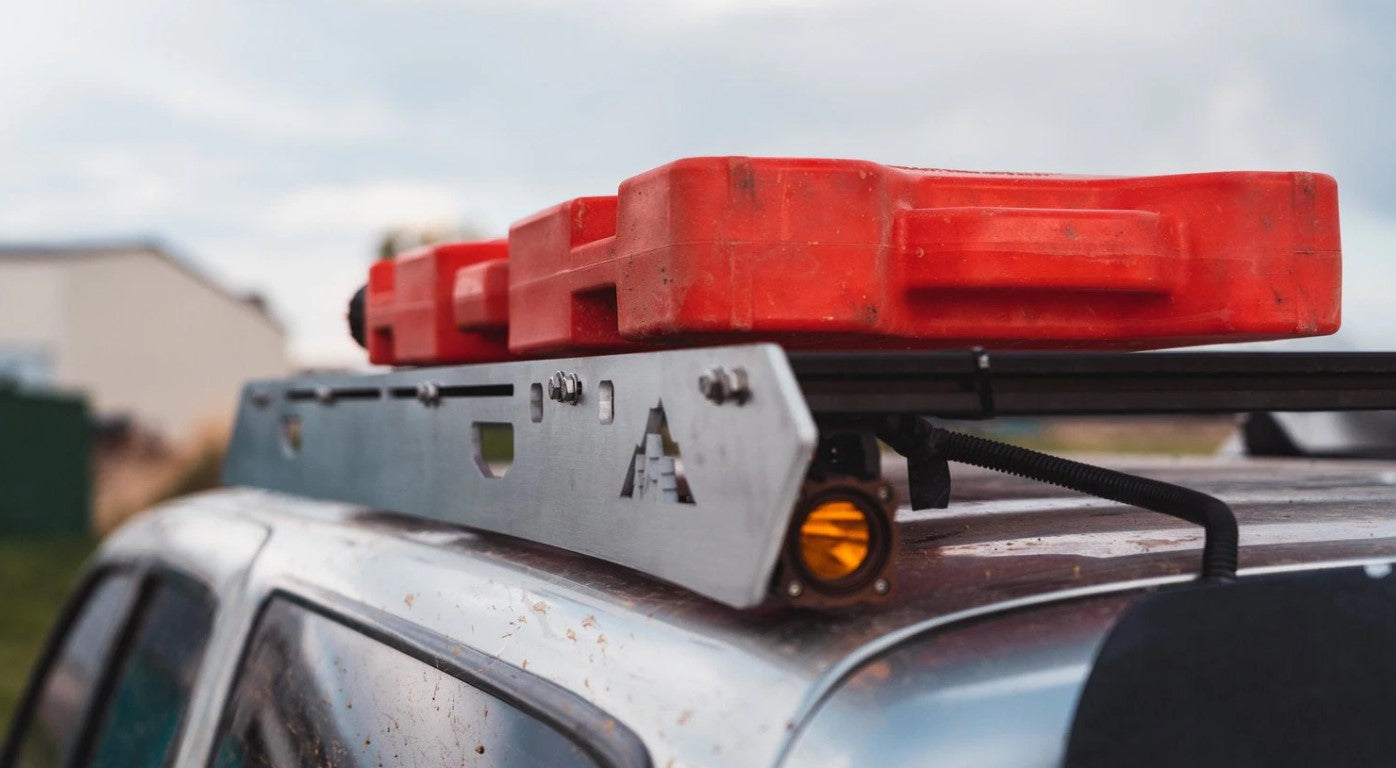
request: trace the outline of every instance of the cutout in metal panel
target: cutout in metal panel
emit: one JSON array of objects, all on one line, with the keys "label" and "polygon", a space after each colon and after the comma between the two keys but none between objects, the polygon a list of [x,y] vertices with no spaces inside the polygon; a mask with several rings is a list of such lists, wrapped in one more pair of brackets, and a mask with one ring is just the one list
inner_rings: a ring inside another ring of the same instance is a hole
[{"label": "cutout in metal panel", "polygon": [[[439,398],[480,398],[511,397],[514,392],[513,385],[451,385],[437,384]],[[420,389],[418,385],[410,386],[393,387],[388,391],[393,398],[420,398]]]},{"label": "cutout in metal panel", "polygon": [[614,419],[614,386],[612,381],[608,380],[602,380],[599,384],[598,388],[599,420],[601,424],[611,424]]},{"label": "cutout in metal panel", "polygon": [[662,404],[650,410],[645,432],[635,449],[621,493],[621,497],[634,498],[652,497],[662,501],[691,504],[696,503],[685,476],[679,445],[672,439]]},{"label": "cutout in metal panel", "polygon": [[514,433],[512,424],[503,422],[473,422],[472,427],[472,439],[475,464],[485,476],[491,478],[501,478],[505,476],[513,463],[514,455]]},{"label": "cutout in metal panel", "polygon": [[285,396],[288,401],[316,401],[323,405],[329,405],[342,400],[352,401],[357,400],[377,400],[382,398],[382,391],[375,387],[349,387],[333,388],[325,386],[311,388],[295,388],[287,390]]},{"label": "cutout in metal panel", "polygon": [[298,455],[302,444],[302,423],[299,415],[288,413],[282,416],[281,421],[280,442],[283,455],[290,459]]},{"label": "cutout in metal panel", "polygon": [[541,383],[536,382],[531,384],[530,389],[530,415],[532,423],[538,423],[542,421],[543,415],[543,387]]}]

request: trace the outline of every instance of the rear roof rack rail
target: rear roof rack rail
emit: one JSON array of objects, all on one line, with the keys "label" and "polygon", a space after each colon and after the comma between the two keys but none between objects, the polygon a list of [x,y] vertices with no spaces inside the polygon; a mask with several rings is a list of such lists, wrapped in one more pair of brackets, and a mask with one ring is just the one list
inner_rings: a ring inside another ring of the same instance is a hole
[{"label": "rear roof rack rail", "polygon": [[949,418],[977,419],[1008,416],[1237,413],[1255,411],[1314,411],[1381,410],[1396,408],[1396,353],[1178,352],[1127,353],[1109,352],[995,352],[975,351],[791,352],[790,361],[807,403],[816,414],[881,415],[912,413]]}]

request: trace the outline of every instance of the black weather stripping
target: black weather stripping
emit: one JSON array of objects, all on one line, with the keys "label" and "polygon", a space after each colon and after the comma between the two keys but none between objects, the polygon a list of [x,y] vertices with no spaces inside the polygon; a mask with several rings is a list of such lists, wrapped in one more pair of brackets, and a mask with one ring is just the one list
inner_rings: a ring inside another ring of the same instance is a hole
[{"label": "black weather stripping", "polygon": [[1238,526],[1234,515],[1227,503],[1205,493],[1153,479],[1133,475],[937,427],[924,418],[908,417],[894,420],[879,436],[907,459],[913,506],[920,506],[918,500],[935,507],[948,493],[948,483],[940,494],[933,486],[949,478],[943,470],[943,461],[963,463],[1008,473],[1165,514],[1205,527],[1202,569],[1203,578],[1213,581],[1235,580],[1238,556]]}]

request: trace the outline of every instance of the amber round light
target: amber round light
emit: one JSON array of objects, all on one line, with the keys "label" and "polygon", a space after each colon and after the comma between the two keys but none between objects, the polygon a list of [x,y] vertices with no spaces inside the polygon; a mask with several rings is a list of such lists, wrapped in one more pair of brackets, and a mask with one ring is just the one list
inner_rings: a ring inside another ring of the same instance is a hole
[{"label": "amber round light", "polygon": [[838,499],[823,502],[810,511],[799,527],[798,549],[802,565],[809,575],[822,581],[833,583],[847,578],[859,570],[867,560],[870,553],[870,533],[871,523],[866,512],[852,501]]}]

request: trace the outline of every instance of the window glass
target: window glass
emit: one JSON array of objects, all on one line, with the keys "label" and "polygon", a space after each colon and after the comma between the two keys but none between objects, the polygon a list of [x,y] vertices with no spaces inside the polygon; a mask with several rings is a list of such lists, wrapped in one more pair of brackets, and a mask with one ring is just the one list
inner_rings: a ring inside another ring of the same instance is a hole
[{"label": "window glass", "polygon": [[224,718],[214,757],[214,768],[321,766],[331,768],[367,766],[595,766],[594,762],[566,737],[531,716],[436,667],[383,644],[343,624],[281,599],[270,603],[255,632]]},{"label": "window glass", "polygon": [[212,626],[213,607],[203,593],[182,580],[159,580],[144,601],[130,644],[98,722],[88,764],[118,768],[156,768],[168,763]]},{"label": "window glass", "polygon": [[135,581],[129,572],[114,572],[102,577],[91,589],[37,691],[28,721],[19,735],[15,766],[19,768],[45,768],[64,764],[76,741],[84,708],[101,673],[101,667],[118,633],[122,611],[129,602]]}]

